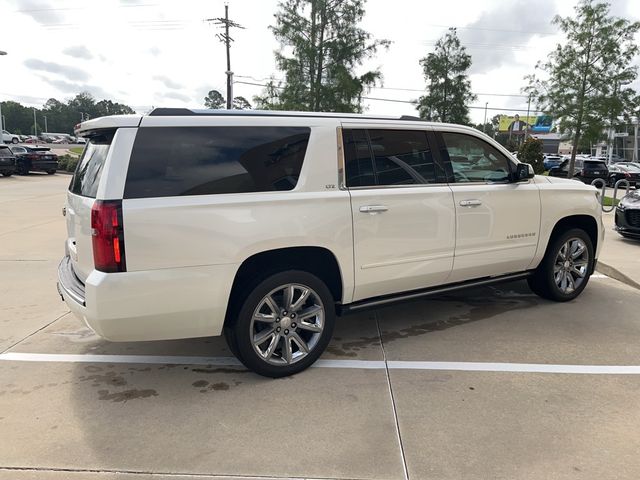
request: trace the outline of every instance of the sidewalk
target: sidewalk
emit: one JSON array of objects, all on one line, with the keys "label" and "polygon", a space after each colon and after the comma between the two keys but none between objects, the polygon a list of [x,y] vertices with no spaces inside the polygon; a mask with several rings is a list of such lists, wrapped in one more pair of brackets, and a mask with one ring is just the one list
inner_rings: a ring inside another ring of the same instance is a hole
[{"label": "sidewalk", "polygon": [[613,230],[615,212],[603,213],[603,221],[605,228],[605,240],[600,253],[598,260],[597,270],[606,275],[636,288],[640,289],[640,240],[626,239]]}]

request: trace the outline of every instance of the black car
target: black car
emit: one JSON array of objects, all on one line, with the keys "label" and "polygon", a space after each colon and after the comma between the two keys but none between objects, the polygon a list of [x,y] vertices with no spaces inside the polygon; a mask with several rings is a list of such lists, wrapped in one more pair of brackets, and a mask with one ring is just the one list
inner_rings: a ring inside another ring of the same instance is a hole
[{"label": "black car", "polygon": [[0,174],[7,177],[12,175],[16,170],[16,158],[8,146],[0,145]]},{"label": "black car", "polygon": [[623,236],[629,238],[636,238],[640,239],[640,191],[635,190],[623,197],[616,207],[615,218],[615,225],[614,229]]},{"label": "black car", "polygon": [[632,164],[623,162],[612,164],[608,167],[609,173],[609,180],[608,182],[610,187],[614,187],[615,183],[620,180],[623,179],[628,181],[630,186],[635,187],[640,181],[640,168]]},{"label": "black car", "polygon": [[48,147],[16,146],[18,147],[11,147],[12,152],[16,155],[17,171],[20,175],[25,175],[32,171],[43,171],[49,174],[54,174],[58,167],[58,156],[52,153]]},{"label": "black car", "polygon": [[[573,178],[589,184],[595,179],[599,178],[608,181],[609,175],[607,166],[605,162],[600,160],[576,158],[575,161]],[[564,161],[557,167],[552,168],[549,172],[549,176],[561,177],[568,178],[569,159]]]}]

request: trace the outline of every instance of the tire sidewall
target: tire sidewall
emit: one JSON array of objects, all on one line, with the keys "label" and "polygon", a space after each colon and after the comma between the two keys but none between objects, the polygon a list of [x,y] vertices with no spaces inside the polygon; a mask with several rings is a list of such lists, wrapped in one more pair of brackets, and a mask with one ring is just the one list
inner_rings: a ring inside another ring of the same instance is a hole
[{"label": "tire sidewall", "polygon": [[[545,281],[547,282],[550,292],[555,299],[559,301],[568,301],[573,299],[580,295],[588,283],[593,268],[594,260],[594,249],[590,238],[584,230],[578,229],[571,229],[556,237],[553,241],[544,260],[544,269]],[[570,238],[579,238],[585,243],[589,256],[586,276],[582,284],[571,293],[567,294],[563,293],[556,284],[553,271],[555,260],[562,245],[567,242]]]},{"label": "tire sidewall", "polygon": [[[274,274],[259,282],[251,291],[239,308],[231,326],[233,337],[239,358],[246,367],[258,374],[274,378],[291,375],[300,372],[313,364],[326,348],[331,339],[335,322],[335,302],[331,293],[325,283],[313,274],[304,271],[290,270]],[[271,365],[260,358],[253,348],[251,341],[251,320],[254,311],[260,301],[270,292],[278,287],[290,283],[294,283],[308,286],[316,292],[322,301],[324,309],[324,328],[321,336],[314,348],[306,357],[293,364],[286,366]]]}]

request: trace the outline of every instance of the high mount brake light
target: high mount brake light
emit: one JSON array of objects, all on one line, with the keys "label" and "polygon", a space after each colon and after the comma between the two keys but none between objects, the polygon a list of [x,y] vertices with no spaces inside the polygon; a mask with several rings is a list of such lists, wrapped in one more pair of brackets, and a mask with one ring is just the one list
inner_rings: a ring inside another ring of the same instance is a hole
[{"label": "high mount brake light", "polygon": [[126,271],[123,219],[122,212],[122,200],[96,200],[91,210],[91,226],[94,262],[96,270],[109,273]]}]

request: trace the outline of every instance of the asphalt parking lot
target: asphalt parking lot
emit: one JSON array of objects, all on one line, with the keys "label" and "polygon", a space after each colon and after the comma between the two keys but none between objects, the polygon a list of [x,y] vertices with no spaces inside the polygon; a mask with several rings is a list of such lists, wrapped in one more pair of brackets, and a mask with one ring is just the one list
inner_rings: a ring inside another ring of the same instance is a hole
[{"label": "asphalt parking lot", "polygon": [[55,289],[56,266],[63,252],[65,229],[61,209],[69,176],[34,175],[0,179],[0,479],[245,478],[388,479],[640,479],[640,338],[639,291],[598,273],[578,300],[561,305],[538,299],[520,282],[385,308],[339,319],[333,342],[318,366],[290,378],[272,380],[259,377],[237,366],[221,338],[139,343],[109,343],[101,340],[69,314]]}]

